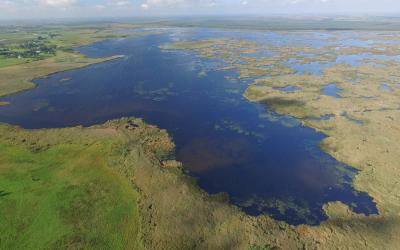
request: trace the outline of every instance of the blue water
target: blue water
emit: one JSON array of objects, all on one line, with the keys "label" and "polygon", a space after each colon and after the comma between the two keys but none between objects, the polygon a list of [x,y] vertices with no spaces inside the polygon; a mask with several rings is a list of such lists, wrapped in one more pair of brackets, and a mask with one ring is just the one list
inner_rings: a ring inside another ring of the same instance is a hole
[{"label": "blue water", "polygon": [[[44,79],[36,79],[37,89],[2,98],[12,104],[0,108],[0,121],[18,125],[28,128],[43,128],[98,124],[110,119],[128,116],[142,117],[147,122],[168,130],[177,146],[176,158],[183,163],[187,173],[197,178],[199,186],[210,193],[227,192],[230,197],[230,202],[240,207],[250,215],[268,214],[277,219],[293,224],[317,224],[327,218],[321,207],[327,202],[339,200],[349,205],[356,213],[373,214],[378,212],[369,194],[355,191],[352,186],[355,170],[339,162],[319,149],[319,143],[325,136],[303,125],[291,117],[277,115],[262,104],[248,102],[242,95],[247,86],[245,82],[227,80],[226,75],[235,76],[234,71],[212,71],[208,60],[186,51],[162,51],[159,46],[181,37],[197,39],[211,36],[206,31],[170,30],[161,34],[142,37],[110,40],[83,47],[78,50],[90,57],[99,57],[124,54],[124,58],[79,69],[54,74]],[[224,32],[224,35],[234,36],[238,34]]]},{"label": "blue water", "polygon": [[329,84],[328,84],[322,87],[321,90],[322,94],[333,97],[337,98],[341,98],[340,94],[343,90],[337,87],[337,85],[333,83]]},{"label": "blue water", "polygon": [[379,90],[383,92],[393,92],[394,90],[390,85],[386,83],[382,83],[379,87]]}]

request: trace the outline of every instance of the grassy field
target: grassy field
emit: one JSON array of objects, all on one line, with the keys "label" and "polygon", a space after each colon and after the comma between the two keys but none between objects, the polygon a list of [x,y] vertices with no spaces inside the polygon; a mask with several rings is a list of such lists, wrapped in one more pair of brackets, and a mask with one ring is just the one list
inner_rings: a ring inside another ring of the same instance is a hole
[{"label": "grassy field", "polygon": [[314,30],[329,30],[327,31],[350,30],[395,31],[400,31],[400,18],[396,17],[372,17],[362,16],[358,17],[342,16],[324,16],[322,15],[317,17],[304,16],[260,17],[241,16],[231,17],[228,16],[224,17],[195,17],[182,19],[174,18],[163,20],[158,23],[161,25],[187,27],[200,27],[228,29],[258,30],[287,31]]},{"label": "grassy field", "polygon": [[31,61],[31,59],[26,59],[10,58],[0,58],[0,68],[11,66],[19,64],[27,63]]},{"label": "grassy field", "polygon": [[[6,125],[0,125],[0,219],[0,249],[143,249],[142,221],[139,211],[139,191],[122,170],[123,162],[129,162],[131,167],[151,159],[162,159],[169,155],[174,146],[166,132],[145,124],[140,119],[123,119],[90,128],[77,128],[37,130],[30,131]],[[143,154],[126,159],[131,149],[139,149]]]},{"label": "grassy field", "polygon": [[[0,140],[0,196],[0,249],[136,249],[141,247],[139,236],[138,192],[131,186],[129,182],[107,165],[114,141],[106,136],[107,131],[96,131],[96,141],[76,142],[73,134],[79,134],[78,130],[69,130],[64,133],[56,133],[61,139],[52,139],[52,133],[48,136],[41,134],[42,145],[38,145],[37,133],[23,135],[11,143],[4,138],[12,135],[7,126],[2,126],[0,129],[3,136]],[[51,147],[46,144],[51,142]]]}]

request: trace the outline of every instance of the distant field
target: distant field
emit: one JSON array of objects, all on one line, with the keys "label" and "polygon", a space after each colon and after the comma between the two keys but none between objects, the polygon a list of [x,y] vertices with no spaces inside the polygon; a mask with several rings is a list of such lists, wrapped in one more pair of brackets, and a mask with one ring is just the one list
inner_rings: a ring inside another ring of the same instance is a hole
[{"label": "distant field", "polygon": [[273,30],[329,30],[333,31],[338,30],[389,30],[396,31],[400,30],[400,18],[396,17],[317,17],[313,18],[307,17],[253,17],[244,16],[240,17],[202,17],[196,18],[174,19],[160,21],[159,24],[174,26],[189,27],[202,27],[217,28],[240,29]]},{"label": "distant field", "polygon": [[[75,47],[95,42],[101,40],[117,37],[126,36],[126,34],[116,34],[116,31],[120,29],[120,26],[116,25],[110,26],[101,26],[92,27],[84,25],[62,26],[50,26],[19,27],[12,27],[0,29],[0,68],[13,65],[34,61],[45,59],[56,55],[57,52],[62,51],[68,51]],[[132,25],[131,28],[136,27]]]}]

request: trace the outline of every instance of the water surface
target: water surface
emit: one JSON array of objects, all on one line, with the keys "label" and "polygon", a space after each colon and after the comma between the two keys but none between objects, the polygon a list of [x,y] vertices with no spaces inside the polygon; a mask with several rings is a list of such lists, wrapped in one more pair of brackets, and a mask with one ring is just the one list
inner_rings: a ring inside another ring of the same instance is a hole
[{"label": "water surface", "polygon": [[333,97],[337,98],[341,98],[340,93],[344,90],[342,89],[337,87],[337,85],[333,83],[331,83],[322,87],[321,90],[322,94]]},{"label": "water surface", "polygon": [[392,92],[395,90],[387,83],[383,83],[379,86],[379,90],[383,92]]}]

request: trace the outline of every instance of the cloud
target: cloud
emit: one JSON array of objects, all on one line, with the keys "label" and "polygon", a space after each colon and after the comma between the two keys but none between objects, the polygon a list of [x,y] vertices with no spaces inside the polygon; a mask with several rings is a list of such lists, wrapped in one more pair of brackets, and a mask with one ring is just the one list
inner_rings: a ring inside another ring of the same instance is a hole
[{"label": "cloud", "polygon": [[148,8],[153,7],[163,7],[174,6],[184,4],[188,2],[189,1],[181,0],[147,0],[141,5],[143,6],[148,9]]},{"label": "cloud", "polygon": [[77,0],[40,0],[39,3],[43,5],[51,6],[56,7],[66,7],[71,6],[77,3]]},{"label": "cloud", "polygon": [[141,7],[143,10],[148,10],[149,9],[149,5],[147,3],[143,3],[142,2]]},{"label": "cloud", "polygon": [[132,4],[132,2],[128,0],[112,0],[108,2],[109,7],[110,6],[119,7],[124,7],[128,6]]},{"label": "cloud", "polygon": [[162,9],[181,8],[193,8],[212,7],[217,6],[220,1],[216,0],[145,0],[141,5],[141,9],[147,10],[152,8],[157,9]]}]

